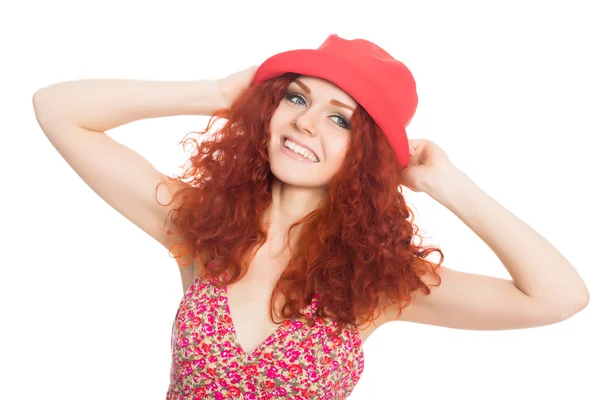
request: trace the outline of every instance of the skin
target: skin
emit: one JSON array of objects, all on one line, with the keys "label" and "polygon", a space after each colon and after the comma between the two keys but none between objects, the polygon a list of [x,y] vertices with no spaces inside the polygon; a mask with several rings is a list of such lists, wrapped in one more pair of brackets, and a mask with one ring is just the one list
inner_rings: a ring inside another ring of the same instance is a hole
[{"label": "skin", "polygon": [[[269,243],[269,255],[275,256],[280,253],[289,227],[295,222],[318,207],[319,203],[327,193],[327,185],[331,178],[339,171],[347,152],[351,134],[350,119],[357,102],[348,94],[331,82],[316,77],[300,76],[296,81],[292,82],[271,119],[270,126],[271,138],[268,150],[271,169],[275,177],[272,186],[273,202],[265,214],[265,221],[268,227]],[[307,163],[295,160],[281,152],[280,146],[282,135],[300,141],[313,150],[320,162],[314,163]],[[293,244],[296,238],[292,237],[289,241]]]}]

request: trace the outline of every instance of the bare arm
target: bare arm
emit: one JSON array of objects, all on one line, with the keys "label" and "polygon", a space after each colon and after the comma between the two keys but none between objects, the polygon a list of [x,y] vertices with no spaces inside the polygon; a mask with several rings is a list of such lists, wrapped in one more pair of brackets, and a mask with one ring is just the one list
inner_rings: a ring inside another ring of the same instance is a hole
[{"label": "bare arm", "polygon": [[[569,318],[586,307],[590,297],[587,287],[574,267],[561,253],[536,231],[501,205],[482,190],[462,171],[450,166],[441,174],[425,182],[425,191],[455,214],[485,242],[499,258],[511,276],[513,280],[458,271],[442,266],[439,272],[442,281],[441,285],[432,287],[429,296],[416,291],[413,303],[398,316],[396,306],[386,313],[388,320],[401,320],[460,329],[484,330],[522,329],[552,324]],[[422,277],[427,285],[437,285],[435,277],[430,274]]]},{"label": "bare arm", "polygon": [[99,132],[106,131],[137,120],[178,115],[210,115],[219,108],[228,107],[214,80],[183,81],[155,81],[116,79],[86,79],[58,83],[38,90],[34,95],[33,100],[36,116],[41,126],[48,124],[72,125]]},{"label": "bare arm", "polygon": [[[63,82],[39,90],[32,96],[36,118],[47,138],[65,160],[93,191],[121,214],[168,249],[168,230],[172,227],[168,212],[179,205],[175,201],[169,206],[160,205],[170,202],[175,191],[189,185],[170,181],[143,157],[132,149],[114,140],[105,131],[141,119],[180,115],[209,115],[225,105],[226,101],[215,81],[169,82],[108,79],[94,79]],[[195,271],[190,268],[180,268],[184,291],[195,275]]]}]

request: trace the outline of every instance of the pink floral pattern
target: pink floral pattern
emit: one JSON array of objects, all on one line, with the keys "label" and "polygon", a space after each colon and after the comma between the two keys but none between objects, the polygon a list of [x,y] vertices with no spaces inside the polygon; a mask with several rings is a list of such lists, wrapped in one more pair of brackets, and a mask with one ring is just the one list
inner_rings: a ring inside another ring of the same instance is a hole
[{"label": "pink floral pattern", "polygon": [[[354,325],[346,326],[339,337],[327,335],[335,330],[337,322],[319,317],[311,328],[300,319],[285,320],[260,346],[250,353],[246,353],[238,343],[227,304],[226,287],[221,289],[214,285],[210,280],[198,277],[185,292],[179,306],[172,328],[172,361],[167,400],[232,399],[255,400],[280,399],[328,399],[341,400],[349,396],[359,380],[364,368],[364,356],[358,331]],[[302,310],[302,314],[313,316],[320,297],[316,294],[311,304]]]}]

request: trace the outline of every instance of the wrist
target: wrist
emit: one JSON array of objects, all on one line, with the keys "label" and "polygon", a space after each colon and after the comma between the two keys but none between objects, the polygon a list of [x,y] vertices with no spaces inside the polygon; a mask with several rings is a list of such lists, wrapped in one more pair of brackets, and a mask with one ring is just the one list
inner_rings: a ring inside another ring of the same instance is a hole
[{"label": "wrist", "polygon": [[195,92],[197,95],[195,102],[195,107],[200,115],[210,116],[220,109],[229,107],[228,105],[218,80],[207,80],[202,80],[194,81],[195,88]]},{"label": "wrist", "polygon": [[472,180],[461,170],[452,165],[449,166],[449,167],[430,175],[424,180],[423,191],[439,203],[446,206],[453,202],[456,197],[465,192],[466,188],[473,184]]}]

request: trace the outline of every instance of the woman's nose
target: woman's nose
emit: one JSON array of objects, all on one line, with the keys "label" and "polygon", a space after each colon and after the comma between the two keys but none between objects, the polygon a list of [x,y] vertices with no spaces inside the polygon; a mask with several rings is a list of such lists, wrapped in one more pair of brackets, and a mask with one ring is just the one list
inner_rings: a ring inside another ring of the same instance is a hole
[{"label": "woman's nose", "polygon": [[307,132],[311,135],[315,135],[316,131],[314,120],[314,115],[309,115],[311,114],[306,112],[296,118],[295,123],[296,129]]}]

